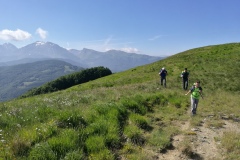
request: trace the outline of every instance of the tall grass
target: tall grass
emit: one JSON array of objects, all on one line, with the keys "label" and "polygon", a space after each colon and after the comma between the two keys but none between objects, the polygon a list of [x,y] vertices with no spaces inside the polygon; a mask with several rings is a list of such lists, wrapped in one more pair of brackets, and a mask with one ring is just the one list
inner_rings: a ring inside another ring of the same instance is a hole
[{"label": "tall grass", "polygon": [[225,133],[224,134],[221,140],[222,142],[223,147],[227,150],[226,155],[227,159],[231,160],[238,159],[239,159],[240,151],[240,141],[239,139],[240,133],[233,130],[234,131],[229,131]]}]

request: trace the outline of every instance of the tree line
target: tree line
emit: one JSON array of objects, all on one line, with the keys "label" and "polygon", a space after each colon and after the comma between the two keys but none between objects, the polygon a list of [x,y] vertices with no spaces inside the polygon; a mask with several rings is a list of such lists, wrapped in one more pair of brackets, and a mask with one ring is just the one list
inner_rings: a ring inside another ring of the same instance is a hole
[{"label": "tree line", "polygon": [[31,96],[49,93],[57,91],[66,89],[75,85],[76,85],[100,78],[106,76],[110,75],[112,74],[111,70],[102,66],[98,67],[95,67],[87,69],[81,70],[80,72],[76,72],[68,75],[62,76],[58,78],[39,87],[31,89],[26,93],[19,97],[22,98],[29,97]]}]

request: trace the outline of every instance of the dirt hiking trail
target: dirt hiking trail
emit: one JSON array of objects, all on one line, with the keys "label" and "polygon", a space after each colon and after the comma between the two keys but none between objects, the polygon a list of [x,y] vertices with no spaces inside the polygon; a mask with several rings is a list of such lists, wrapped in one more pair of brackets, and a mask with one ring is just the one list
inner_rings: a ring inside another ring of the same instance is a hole
[{"label": "dirt hiking trail", "polygon": [[[224,132],[229,131],[239,132],[240,134],[240,125],[239,121],[234,121],[226,119],[223,119],[223,124],[221,128],[219,128],[209,127],[205,122],[211,120],[212,116],[208,116],[201,121],[201,125],[193,129],[190,125],[190,120],[185,122],[180,126],[182,133],[173,137],[172,141],[172,145],[171,149],[169,149],[164,153],[158,153],[155,157],[154,159],[158,160],[222,160],[228,158],[223,154],[227,151],[224,151],[221,147],[221,142],[214,139],[219,138],[223,136]],[[188,143],[189,148],[184,147],[181,145],[185,143]]]}]

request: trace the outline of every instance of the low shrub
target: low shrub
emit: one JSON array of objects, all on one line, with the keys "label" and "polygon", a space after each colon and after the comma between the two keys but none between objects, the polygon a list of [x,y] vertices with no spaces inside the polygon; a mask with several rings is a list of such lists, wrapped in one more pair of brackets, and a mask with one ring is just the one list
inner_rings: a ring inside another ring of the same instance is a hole
[{"label": "low shrub", "polygon": [[134,144],[142,146],[140,145],[143,145],[145,143],[145,139],[143,135],[143,131],[136,126],[134,125],[127,125],[124,129],[124,134],[127,139],[127,141],[129,141]]},{"label": "low shrub", "polygon": [[221,137],[222,144],[221,142],[223,149],[224,147],[227,151],[227,156],[229,156],[229,159],[233,159],[238,157],[239,159],[240,151],[240,141],[239,136],[240,138],[240,133],[239,133],[235,131],[229,131],[224,133],[222,139]]},{"label": "low shrub", "polygon": [[44,160],[46,159],[57,160],[57,156],[53,151],[51,147],[48,143],[44,142],[43,143],[37,144],[33,147],[29,155],[29,159],[32,160]]},{"label": "low shrub", "polygon": [[15,156],[19,156],[22,157],[27,155],[31,147],[31,143],[28,141],[20,139],[17,138],[16,140],[15,138],[11,144],[11,149],[13,153]]},{"label": "low shrub", "polygon": [[147,109],[143,106],[145,105],[140,104],[134,100],[132,99],[125,99],[121,101],[122,105],[132,112],[135,113],[142,114],[140,115],[145,115],[147,113]]},{"label": "low shrub", "polygon": [[62,159],[65,160],[85,160],[86,159],[85,155],[82,150],[78,150],[76,151],[68,152],[64,158]]},{"label": "low shrub", "polygon": [[84,128],[87,124],[81,113],[80,113],[76,111],[64,111],[66,112],[62,112],[58,119],[56,123],[57,123],[58,127],[63,128]]},{"label": "low shrub", "polygon": [[91,135],[93,136],[89,136],[86,141],[85,144],[86,150],[88,154],[97,153],[102,151],[100,150],[106,149],[105,142],[105,138],[103,136]]},{"label": "low shrub", "polygon": [[78,132],[72,129],[65,129],[58,135],[47,140],[47,141],[51,148],[53,152],[57,155],[58,159],[61,158],[65,157],[65,156],[67,152],[75,150],[78,146]]},{"label": "low shrub", "polygon": [[140,128],[145,130],[149,130],[150,128],[150,127],[145,117],[138,114],[133,114],[135,113],[131,114],[130,113],[129,120]]},{"label": "low shrub", "polygon": [[111,151],[107,149],[102,149],[101,151],[93,153],[90,154],[89,159],[92,160],[112,160],[116,159],[113,153],[111,153]]},{"label": "low shrub", "polygon": [[171,137],[172,133],[170,133],[167,131],[161,129],[153,131],[149,137],[148,138],[148,144],[150,144],[150,146],[154,146],[157,149],[161,151],[161,150],[165,150],[164,149],[169,147],[170,145],[171,147]]}]

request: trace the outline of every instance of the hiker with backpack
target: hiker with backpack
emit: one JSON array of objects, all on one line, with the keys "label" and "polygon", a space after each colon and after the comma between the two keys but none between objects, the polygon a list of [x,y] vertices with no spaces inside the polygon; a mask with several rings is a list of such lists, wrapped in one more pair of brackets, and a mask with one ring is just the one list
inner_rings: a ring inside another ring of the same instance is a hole
[{"label": "hiker with backpack", "polygon": [[162,86],[166,87],[166,82],[167,70],[163,67],[160,71],[159,73],[160,77],[160,81],[161,85],[164,85]]},{"label": "hiker with backpack", "polygon": [[202,87],[200,85],[200,81],[196,81],[196,83],[194,83],[194,84],[191,88],[185,95],[189,95],[187,94],[191,93],[191,109],[192,115],[195,115],[197,110],[198,105],[200,97],[200,95],[203,99],[202,91]]},{"label": "hiker with backpack", "polygon": [[188,89],[188,84],[189,80],[188,82],[189,78],[189,71],[188,73],[187,68],[185,68],[183,72],[182,70],[181,77],[182,77],[183,89],[186,90]]}]

